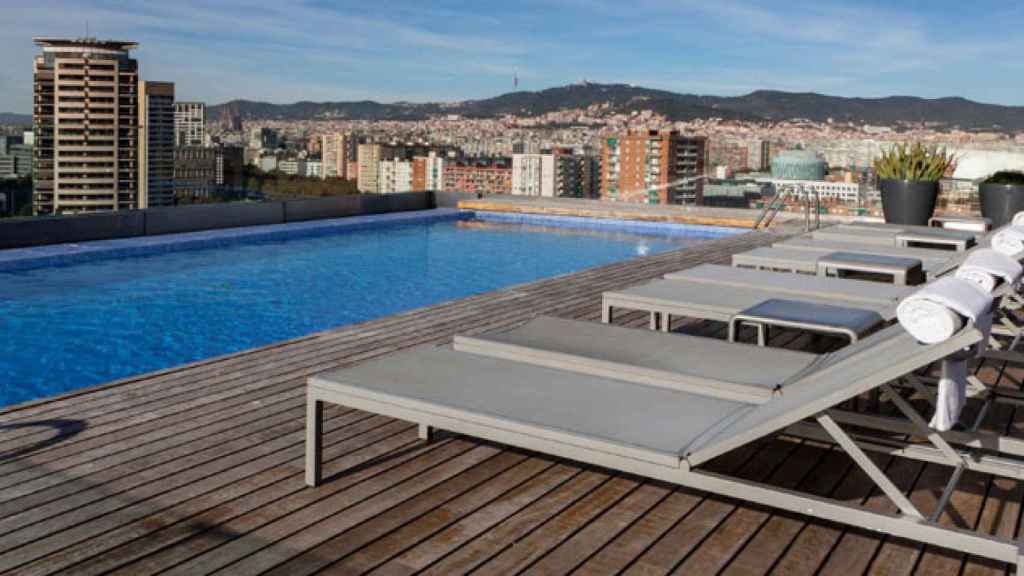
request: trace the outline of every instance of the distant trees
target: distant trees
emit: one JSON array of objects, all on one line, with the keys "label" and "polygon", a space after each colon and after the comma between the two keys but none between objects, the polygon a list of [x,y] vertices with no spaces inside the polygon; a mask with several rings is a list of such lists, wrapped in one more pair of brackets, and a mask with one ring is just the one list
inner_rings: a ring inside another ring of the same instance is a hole
[{"label": "distant trees", "polygon": [[248,165],[243,172],[243,188],[251,193],[255,193],[267,199],[277,199],[300,196],[319,197],[341,196],[358,194],[358,190],[352,181],[337,178],[325,179],[286,175],[278,171],[265,172],[254,166]]}]

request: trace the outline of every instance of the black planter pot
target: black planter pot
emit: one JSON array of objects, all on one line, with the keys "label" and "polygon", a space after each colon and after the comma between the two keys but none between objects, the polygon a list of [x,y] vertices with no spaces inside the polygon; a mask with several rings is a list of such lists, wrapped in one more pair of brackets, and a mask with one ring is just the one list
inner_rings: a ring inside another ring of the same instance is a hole
[{"label": "black planter pot", "polygon": [[1011,222],[1013,217],[1017,212],[1024,211],[1024,185],[982,183],[979,188],[979,192],[982,216],[991,220],[992,227],[996,228]]},{"label": "black planter pot", "polygon": [[886,222],[891,223],[914,225],[927,225],[933,213],[939,189],[938,182],[930,181],[896,180],[881,179],[879,185],[884,214]]}]

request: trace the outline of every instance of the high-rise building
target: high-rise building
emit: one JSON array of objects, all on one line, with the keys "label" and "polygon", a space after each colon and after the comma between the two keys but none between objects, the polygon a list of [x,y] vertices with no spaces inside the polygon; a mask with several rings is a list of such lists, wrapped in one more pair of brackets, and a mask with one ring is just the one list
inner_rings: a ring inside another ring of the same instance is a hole
[{"label": "high-rise building", "polygon": [[444,173],[445,165],[447,160],[445,156],[434,151],[430,151],[426,156],[417,156],[413,158],[412,165],[412,191],[439,191],[443,190],[444,182]]},{"label": "high-rise building", "polygon": [[379,162],[379,178],[378,193],[390,193],[407,192],[412,190],[412,176],[413,170],[411,161],[403,159],[399,157],[395,157],[390,159]]},{"label": "high-rise building", "polygon": [[206,146],[206,123],[207,119],[205,102],[176,102],[174,113],[174,138],[176,146]]},{"label": "high-rise building", "polygon": [[215,156],[216,167],[215,176],[216,184],[221,192],[236,193],[243,189],[244,148],[235,146],[217,146]]},{"label": "high-rise building", "polygon": [[555,196],[555,157],[551,152],[542,154],[518,153],[512,155],[512,171],[511,194],[516,195],[551,197]]},{"label": "high-rise building", "polygon": [[380,193],[380,163],[389,160],[402,156],[404,152],[402,148],[378,143],[360,143],[357,147],[358,179],[359,190],[364,193]]},{"label": "high-rise building", "polygon": [[674,131],[629,131],[618,137],[606,138],[602,144],[601,199],[636,203],[667,204],[700,203],[704,182],[699,178],[704,173],[707,151],[707,143],[705,137],[685,137]]},{"label": "high-rise building", "polygon": [[766,140],[761,140],[757,139],[748,143],[748,168],[753,171],[764,172],[770,170],[771,152],[770,142]]},{"label": "high-rise building", "polygon": [[551,197],[592,198],[597,197],[597,187],[599,180],[599,165],[595,157],[577,153],[569,148],[557,148],[538,154],[514,154],[512,161],[512,195],[521,195]]},{"label": "high-rise building", "polygon": [[357,150],[359,142],[359,137],[351,133],[330,133],[321,136],[321,153],[322,161],[321,178],[334,178],[355,179],[355,175],[349,172],[350,163],[357,162]]},{"label": "high-rise building", "polygon": [[138,206],[138,65],[129,52],[138,45],[132,42],[98,40],[93,38],[74,39],[36,38],[35,42],[43,51],[34,60],[34,128],[36,143],[34,154],[33,211],[38,214],[49,214],[131,209]]},{"label": "high-rise building", "polygon": [[169,82],[140,81],[138,83],[138,118],[139,122],[138,151],[138,199],[136,207],[142,209],[159,206],[170,206],[174,204],[175,192],[174,182],[175,174],[175,119],[174,84]]},{"label": "high-rise building", "polygon": [[597,157],[567,151],[555,154],[554,195],[559,197],[582,198],[597,198],[599,193],[600,167]]}]

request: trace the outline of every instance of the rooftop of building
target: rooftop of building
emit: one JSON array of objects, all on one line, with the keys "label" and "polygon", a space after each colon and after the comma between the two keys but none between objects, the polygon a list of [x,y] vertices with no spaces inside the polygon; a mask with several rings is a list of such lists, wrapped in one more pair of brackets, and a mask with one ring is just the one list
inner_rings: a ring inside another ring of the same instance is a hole
[{"label": "rooftop of building", "polygon": [[81,48],[85,49],[92,48],[110,50],[127,51],[138,47],[138,43],[130,41],[108,40],[103,40],[92,37],[68,38],[42,37],[34,37],[33,42],[38,46],[46,48]]}]

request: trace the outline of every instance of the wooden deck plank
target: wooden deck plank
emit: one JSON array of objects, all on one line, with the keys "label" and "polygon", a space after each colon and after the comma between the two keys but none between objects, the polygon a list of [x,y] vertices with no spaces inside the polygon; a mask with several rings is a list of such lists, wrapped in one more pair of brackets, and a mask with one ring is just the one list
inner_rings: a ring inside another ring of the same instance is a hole
[{"label": "wooden deck plank", "polygon": [[[416,535],[409,537],[400,532],[396,532],[378,542],[377,546],[393,556],[372,570],[373,574],[408,575],[424,569],[468,541],[482,534],[535,502],[580,473],[580,469],[572,465],[556,464],[544,472],[513,488],[494,500],[453,523],[447,524],[443,511],[420,519],[407,527]],[[433,530],[439,526],[444,526],[439,530]]]},{"label": "wooden deck plank", "polygon": [[[735,510],[736,506],[733,502],[711,495],[704,495],[703,500],[632,562],[625,570],[624,574],[667,574],[711,533]],[[798,442],[775,441],[764,444],[743,467],[736,472],[737,476],[753,480],[760,481],[771,476],[780,466],[799,446]]]},{"label": "wooden deck plank", "polygon": [[461,475],[457,482],[450,482],[422,494],[407,502],[333,537],[316,547],[305,551],[293,560],[278,566],[267,575],[314,574],[346,574],[365,573],[397,552],[398,547],[410,546],[423,536],[423,530],[437,530],[431,521],[444,525],[456,521],[515,487],[535,477],[553,466],[556,462],[543,458],[530,458],[523,454],[506,453],[502,455],[514,464],[496,470],[497,474],[488,472],[481,481],[475,479],[486,469],[482,466]]},{"label": "wooden deck plank", "polygon": [[[195,534],[205,532],[244,512],[252,499],[277,499],[303,490],[301,465],[296,463],[272,468],[250,476],[246,480],[187,501],[171,508],[143,517],[104,534],[103,541],[83,540],[37,562],[19,568],[23,573],[48,574],[64,571],[82,574],[98,574],[135,561]],[[376,459],[410,447],[417,442],[415,427],[406,423],[394,421],[337,443],[325,443],[325,457],[338,458],[327,470],[339,465],[356,468],[356,472],[338,481],[339,485],[355,482],[383,469],[371,463]],[[387,466],[396,465],[418,453],[406,455],[387,459]],[[182,553],[186,546],[166,549]],[[129,573],[138,571],[132,567]]]},{"label": "wooden deck plank", "polygon": [[[149,484],[132,493],[117,495],[80,508],[70,510],[66,514],[36,523],[6,534],[0,542],[0,570],[6,570],[59,550],[132,521],[161,511],[171,503],[195,497],[239,482],[254,474],[295,459],[293,451],[303,438],[301,430],[261,444],[218,461],[213,475],[209,470],[185,470],[175,483],[166,484],[162,481]],[[331,432],[331,439],[349,436],[386,423],[386,419],[375,417],[355,421],[351,427],[343,425]]]},{"label": "wooden deck plank", "polygon": [[[718,574],[733,560],[763,528],[772,517],[771,509],[739,506],[723,524],[673,570],[673,574]],[[789,489],[799,488],[803,491],[815,491],[815,483],[826,482],[827,488],[817,488],[819,492],[831,487],[839,478],[822,472],[822,462],[827,460],[830,450],[822,445],[805,441],[786,461],[768,480],[770,484]],[[768,556],[769,549],[761,548],[756,555],[761,566],[772,564],[777,557]]]}]

